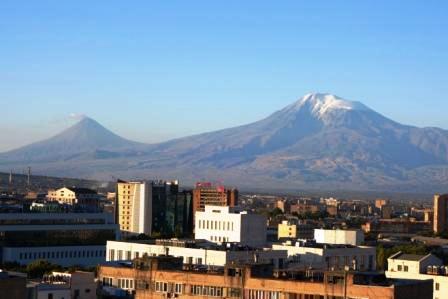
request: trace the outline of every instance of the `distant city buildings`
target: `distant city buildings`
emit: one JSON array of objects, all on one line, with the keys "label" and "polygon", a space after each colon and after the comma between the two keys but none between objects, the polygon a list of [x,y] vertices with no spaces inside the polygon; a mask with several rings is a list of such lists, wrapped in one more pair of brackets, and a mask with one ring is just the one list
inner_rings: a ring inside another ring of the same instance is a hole
[{"label": "distant city buildings", "polygon": [[236,242],[240,244],[254,247],[265,246],[267,235],[266,231],[267,221],[266,217],[261,215],[248,213],[247,211],[240,211],[239,209],[226,206],[218,206],[206,205],[203,211],[196,212],[195,219],[195,239],[202,239],[217,243],[230,242]]},{"label": "distant city buildings", "polygon": [[433,225],[433,229],[434,233],[439,233],[446,232],[448,229],[448,194],[441,195],[437,194],[434,197],[434,208],[433,206],[434,211],[433,218],[434,216]]}]

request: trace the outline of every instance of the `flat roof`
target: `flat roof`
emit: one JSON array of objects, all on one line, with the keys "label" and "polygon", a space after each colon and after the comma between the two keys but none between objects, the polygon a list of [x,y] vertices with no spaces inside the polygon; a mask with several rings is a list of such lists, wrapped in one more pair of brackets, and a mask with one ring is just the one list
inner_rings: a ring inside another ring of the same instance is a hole
[{"label": "flat roof", "polygon": [[409,254],[405,254],[403,253],[401,254],[396,256],[391,259],[395,259],[400,260],[413,261],[419,261],[425,257],[426,255]]}]

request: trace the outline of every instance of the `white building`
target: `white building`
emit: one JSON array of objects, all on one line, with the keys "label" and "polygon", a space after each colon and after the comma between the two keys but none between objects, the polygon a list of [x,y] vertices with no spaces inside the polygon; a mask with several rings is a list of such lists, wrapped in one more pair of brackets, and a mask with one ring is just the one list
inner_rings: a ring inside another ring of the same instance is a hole
[{"label": "white building", "polygon": [[98,207],[99,201],[99,196],[96,191],[86,188],[66,187],[62,188],[48,191],[47,200],[51,201],[55,201],[61,204],[66,204],[73,205],[78,204],[88,206],[94,206]]},{"label": "white building", "polygon": [[215,266],[223,266],[233,263],[273,263],[275,267],[282,267],[287,258],[287,254],[286,250],[280,250],[262,249],[256,250],[233,246],[219,246],[208,243],[201,243],[199,240],[193,241],[162,240],[159,244],[139,243],[116,241],[107,241],[107,261],[118,261],[131,260],[145,255],[152,256],[158,256],[169,255],[177,257],[182,257],[184,264]]},{"label": "white building", "polygon": [[217,243],[228,242],[236,242],[244,246],[260,247],[265,245],[267,234],[266,229],[267,221],[265,216],[254,214],[250,214],[245,211],[240,211],[236,208],[232,208],[227,206],[205,206],[205,210],[203,212],[197,211],[195,215],[195,239],[202,239]]},{"label": "white building", "polygon": [[433,292],[433,299],[441,299],[448,298],[448,266],[444,266],[441,260],[432,254],[424,255],[405,254],[401,252],[399,252],[388,258],[388,269],[385,274],[387,278],[418,280],[433,280],[434,287]]},{"label": "white building", "polygon": [[54,299],[97,299],[96,292],[97,285],[95,281],[95,274],[92,272],[86,272],[76,271],[71,273],[59,272],[54,272],[50,275],[45,275],[42,282],[30,282],[27,286],[27,291],[30,298],[43,299],[53,298]]},{"label": "white building", "polygon": [[343,230],[335,229],[337,230],[319,229],[314,229],[314,238],[317,243],[327,244],[331,244],[350,245],[357,246],[361,245],[364,241],[364,233],[360,230]]},{"label": "white building", "polygon": [[114,224],[112,215],[104,213],[5,213],[0,215],[0,262],[15,262],[26,265],[38,259],[43,259],[62,266],[70,266],[74,265],[93,266],[105,261],[107,240],[115,240],[119,238],[119,232],[118,225]]},{"label": "white building", "polygon": [[376,270],[376,248],[372,247],[360,246],[324,244],[320,244],[308,241],[304,242],[299,241],[294,244],[289,241],[282,244],[275,244],[271,247],[275,250],[287,250],[289,262],[291,263],[291,267],[311,267],[315,269],[330,270],[344,270],[346,269],[364,271],[372,271]]}]

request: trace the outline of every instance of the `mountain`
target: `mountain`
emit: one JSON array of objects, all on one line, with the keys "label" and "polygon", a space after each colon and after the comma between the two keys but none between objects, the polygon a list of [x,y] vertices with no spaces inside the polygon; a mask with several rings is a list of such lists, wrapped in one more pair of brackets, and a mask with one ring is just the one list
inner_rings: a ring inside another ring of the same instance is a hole
[{"label": "mountain", "polygon": [[65,161],[80,160],[94,158],[109,158],[126,155],[126,156],[133,155],[147,148],[147,145],[142,144],[125,139],[113,133],[105,128],[93,119],[84,117],[81,121],[53,137],[9,152],[1,155],[0,157],[12,162],[27,163],[45,163],[59,161]]},{"label": "mountain", "polygon": [[237,127],[173,140],[159,144],[147,145],[135,143],[114,135],[89,118],[51,139],[24,148],[0,155],[0,168],[29,165],[46,174],[69,175],[97,178],[104,178],[112,175],[130,177],[175,177],[189,183],[202,179],[223,180],[227,183],[245,187],[255,187],[293,189],[318,189],[422,191],[434,192],[443,189],[448,178],[448,131],[436,128],[419,128],[400,124],[385,117],[359,102],[348,101],[331,94],[314,93],[306,95],[294,103],[257,122]]}]

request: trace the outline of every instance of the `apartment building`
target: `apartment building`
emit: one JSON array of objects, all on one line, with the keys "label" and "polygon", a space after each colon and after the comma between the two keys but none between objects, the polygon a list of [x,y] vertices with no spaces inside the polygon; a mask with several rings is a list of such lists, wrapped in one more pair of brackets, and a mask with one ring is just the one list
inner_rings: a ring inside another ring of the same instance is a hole
[{"label": "apartment building", "polygon": [[135,299],[163,298],[237,298],[260,299],[323,299],[330,298],[335,299],[352,298],[391,299],[395,298],[420,299],[432,299],[432,283],[428,281],[389,280],[378,274],[353,272],[300,271],[280,270],[273,270],[272,265],[238,265],[206,270],[202,269],[183,269],[182,259],[168,256],[160,256],[137,259],[132,263],[111,262],[101,265],[98,270],[98,277],[101,284],[99,294],[105,298],[111,294],[118,294],[117,290],[122,290],[129,294],[133,294]]},{"label": "apartment building", "polygon": [[441,299],[448,298],[448,266],[444,266],[442,261],[437,257],[432,254],[424,255],[405,254],[401,252],[398,252],[388,258],[388,269],[385,274],[387,278],[402,279],[431,280],[433,284],[433,299]]}]

